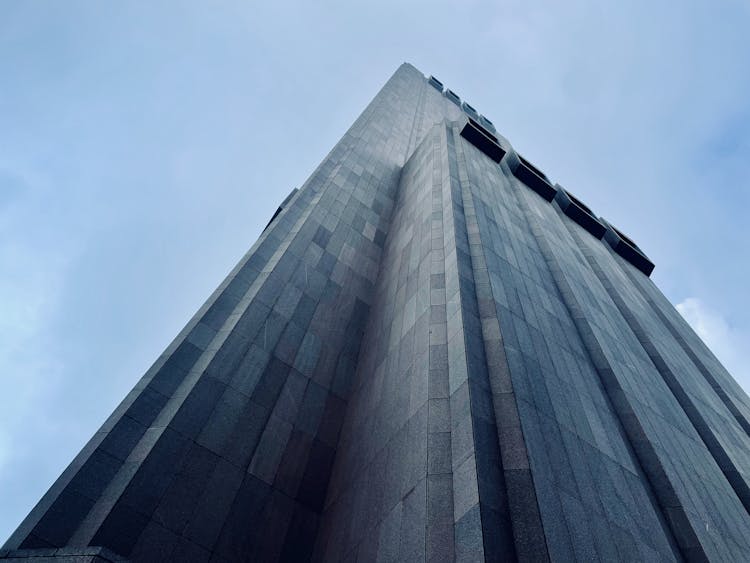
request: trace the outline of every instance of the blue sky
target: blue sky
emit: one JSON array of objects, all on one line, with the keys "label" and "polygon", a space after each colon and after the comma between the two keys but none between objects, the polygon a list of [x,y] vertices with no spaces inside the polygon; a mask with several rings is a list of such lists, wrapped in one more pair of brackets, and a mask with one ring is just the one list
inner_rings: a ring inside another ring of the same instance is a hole
[{"label": "blue sky", "polygon": [[368,6],[347,2],[92,2],[5,1],[0,12],[0,300],[0,543],[15,527],[96,429],[258,236],[280,201],[303,181],[403,60],[435,75],[492,120],[513,145],[548,174],[632,237],[657,264],[653,277],[746,389],[750,389],[750,302],[747,298],[750,188],[750,8],[745,2],[604,2],[591,0],[560,2],[380,2]]}]

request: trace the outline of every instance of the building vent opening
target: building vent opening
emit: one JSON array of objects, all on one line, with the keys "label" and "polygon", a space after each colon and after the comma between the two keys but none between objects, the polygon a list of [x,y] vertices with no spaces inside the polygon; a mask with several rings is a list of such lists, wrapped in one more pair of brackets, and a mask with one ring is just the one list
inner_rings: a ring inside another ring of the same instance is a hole
[{"label": "building vent opening", "polygon": [[475,121],[469,118],[463,128],[460,135],[484,153],[494,161],[499,162],[501,161],[506,152],[498,143],[497,138]]}]

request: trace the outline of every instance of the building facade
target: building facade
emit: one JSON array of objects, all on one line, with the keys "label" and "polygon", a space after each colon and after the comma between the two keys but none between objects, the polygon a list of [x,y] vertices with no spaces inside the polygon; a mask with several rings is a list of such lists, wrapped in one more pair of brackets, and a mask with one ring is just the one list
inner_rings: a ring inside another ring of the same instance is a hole
[{"label": "building facade", "polygon": [[300,189],[288,196],[257,242],[140,381],[4,545],[0,558],[46,561],[619,561],[750,561],[750,400],[649,278],[653,264],[635,243],[518,154],[487,119],[437,80],[404,63]]}]

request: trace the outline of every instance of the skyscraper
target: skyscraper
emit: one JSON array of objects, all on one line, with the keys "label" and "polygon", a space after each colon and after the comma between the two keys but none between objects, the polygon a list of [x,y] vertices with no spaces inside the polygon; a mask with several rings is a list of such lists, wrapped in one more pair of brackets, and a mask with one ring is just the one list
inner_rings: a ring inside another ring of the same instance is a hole
[{"label": "skyscraper", "polygon": [[403,64],[302,187],[286,198],[257,242],[140,381],[6,543],[0,557],[60,561],[277,561],[504,561],[583,561],[750,560],[750,400],[650,280],[653,265],[640,247],[516,152],[487,118],[436,79]]}]

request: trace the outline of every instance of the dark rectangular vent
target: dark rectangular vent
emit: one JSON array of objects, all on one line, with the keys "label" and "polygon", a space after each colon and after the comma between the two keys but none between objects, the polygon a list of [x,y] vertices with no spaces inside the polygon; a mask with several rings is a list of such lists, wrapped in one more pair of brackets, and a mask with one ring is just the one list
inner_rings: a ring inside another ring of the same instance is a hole
[{"label": "dark rectangular vent", "polygon": [[622,257],[647,276],[650,276],[654,268],[654,264],[630,238],[626,236],[606,221],[602,219],[601,220],[607,227],[604,238],[613,250]]},{"label": "dark rectangular vent", "polygon": [[451,101],[460,107],[461,107],[461,102],[460,98],[456,93],[449,89],[444,90],[444,95]]},{"label": "dark rectangular vent", "polygon": [[471,105],[464,101],[462,104],[462,109],[470,116],[474,119],[477,120],[479,119],[479,115],[477,111]]},{"label": "dark rectangular vent", "polygon": [[529,162],[518,154],[514,152],[513,157],[508,160],[509,167],[514,176],[549,202],[553,200],[557,191],[543,173]]},{"label": "dark rectangular vent", "polygon": [[[570,200],[589,214],[589,215],[594,216],[593,211],[586,205],[572,194],[569,192],[565,191],[565,193]],[[557,185],[558,189],[562,189],[561,186]]]},{"label": "dark rectangular vent", "polygon": [[433,76],[430,76],[428,80],[429,83],[435,88],[442,93],[444,88],[444,87],[443,83]]},{"label": "dark rectangular vent", "polygon": [[274,221],[279,214],[280,214],[297,192],[298,190],[297,188],[293,188],[293,189],[283,201],[277,209],[266,226],[263,230],[264,233]]},{"label": "dark rectangular vent", "polygon": [[495,162],[500,162],[505,154],[505,150],[497,143],[497,138],[472,119],[469,118],[461,132],[461,136],[478,148]]},{"label": "dark rectangular vent", "polygon": [[549,180],[545,174],[539,169],[518,153],[518,157],[522,164],[523,164],[534,172],[538,176],[549,182]]},{"label": "dark rectangular vent", "polygon": [[292,190],[283,201],[281,204],[281,208],[285,208],[290,201],[295,195],[298,191],[298,188],[293,188]]},{"label": "dark rectangular vent", "polygon": [[560,186],[557,186],[557,192],[555,199],[563,213],[573,220],[596,238],[601,239],[604,235],[606,231],[606,227],[595,217],[591,209]]},{"label": "dark rectangular vent", "polygon": [[496,131],[494,124],[489,119],[482,115],[480,115],[479,118],[479,123],[481,124],[487,129],[494,132]]},{"label": "dark rectangular vent", "polygon": [[474,120],[468,117],[468,120],[472,126],[477,128],[485,135],[489,137],[496,143],[498,143],[497,137],[491,132],[485,128],[480,124]]}]

